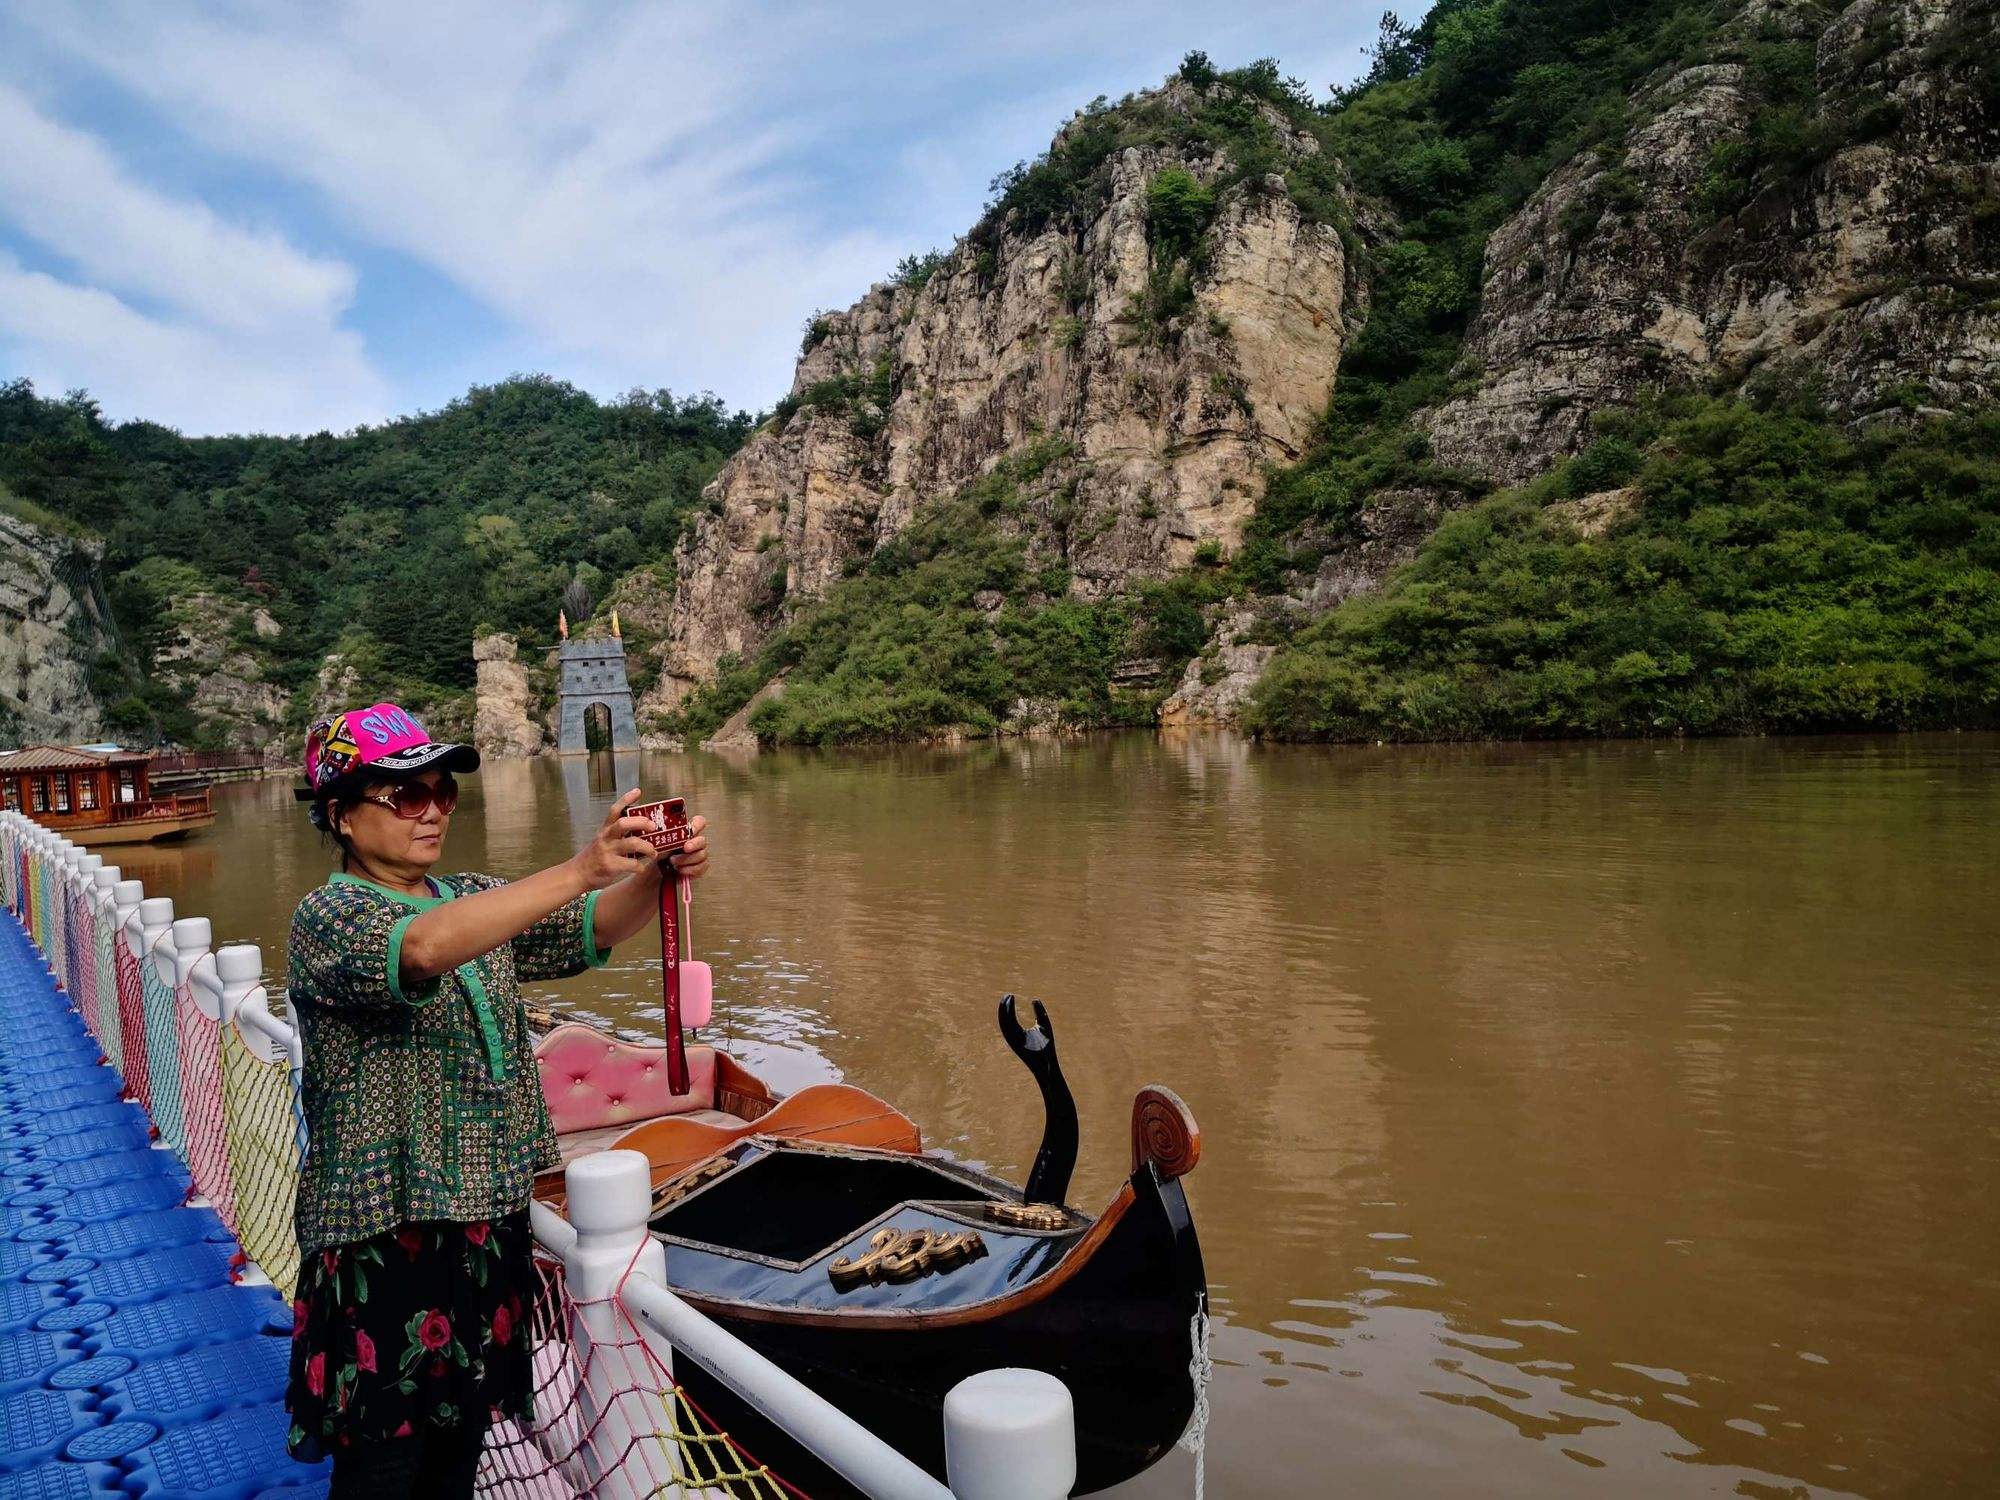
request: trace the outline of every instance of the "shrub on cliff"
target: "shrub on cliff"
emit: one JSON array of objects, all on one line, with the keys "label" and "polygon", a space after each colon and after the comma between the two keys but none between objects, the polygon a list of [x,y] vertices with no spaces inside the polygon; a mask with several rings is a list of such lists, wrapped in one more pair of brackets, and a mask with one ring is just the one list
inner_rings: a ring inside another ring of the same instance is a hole
[{"label": "shrub on cliff", "polygon": [[[2000,721],[2000,413],[1850,438],[1807,410],[1759,411],[1743,403],[1682,396],[1606,420],[1598,447],[1533,485],[1494,497],[1450,518],[1379,594],[1343,604],[1283,649],[1250,699],[1246,725],[1270,737],[1343,739],[1622,735],[1901,728]],[[1569,497],[1628,471],[1643,452],[1634,514],[1600,534],[1585,534]]]}]

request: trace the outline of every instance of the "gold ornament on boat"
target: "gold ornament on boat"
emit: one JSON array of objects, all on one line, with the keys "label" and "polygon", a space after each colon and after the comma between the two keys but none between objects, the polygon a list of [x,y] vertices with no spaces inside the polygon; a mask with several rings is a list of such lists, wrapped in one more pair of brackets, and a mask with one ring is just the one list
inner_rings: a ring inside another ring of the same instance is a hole
[{"label": "gold ornament on boat", "polygon": [[986,1204],[986,1217],[994,1223],[1014,1227],[1044,1230],[1056,1230],[1069,1227],[1069,1214],[1060,1206],[1049,1204],[996,1201]]},{"label": "gold ornament on boat", "polygon": [[653,1201],[652,1213],[656,1215],[688,1196],[701,1186],[728,1173],[736,1163],[730,1157],[722,1156],[696,1166],[674,1178],[657,1192]]},{"label": "gold ornament on boat", "polygon": [[947,1272],[988,1252],[978,1231],[946,1232],[924,1228],[905,1230],[884,1227],[871,1237],[871,1250],[855,1259],[839,1258],[829,1266],[829,1278],[837,1290],[846,1291],[864,1283],[909,1282],[927,1274]]}]

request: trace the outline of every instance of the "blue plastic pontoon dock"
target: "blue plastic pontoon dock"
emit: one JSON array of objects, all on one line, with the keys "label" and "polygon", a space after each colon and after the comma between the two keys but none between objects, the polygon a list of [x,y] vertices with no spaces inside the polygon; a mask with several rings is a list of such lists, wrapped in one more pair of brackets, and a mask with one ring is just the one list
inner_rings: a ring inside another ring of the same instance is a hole
[{"label": "blue plastic pontoon dock", "polygon": [[274,1289],[233,1284],[238,1245],[212,1210],[187,1205],[189,1177],[172,1151],[152,1148],[150,1122],[124,1089],[16,919],[0,908],[0,1500],[170,1500],[312,1500],[327,1491],[327,1467],[299,1465],[284,1450],[288,1418],[281,1404],[288,1360],[291,1311]]}]

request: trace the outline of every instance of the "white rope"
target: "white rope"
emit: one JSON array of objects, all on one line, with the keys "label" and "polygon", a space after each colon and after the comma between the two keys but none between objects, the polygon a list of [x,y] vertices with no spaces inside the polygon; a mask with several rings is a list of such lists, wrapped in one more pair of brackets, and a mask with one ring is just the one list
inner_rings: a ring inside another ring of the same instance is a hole
[{"label": "white rope", "polygon": [[1213,1365],[1210,1353],[1210,1324],[1204,1294],[1198,1301],[1191,1323],[1192,1354],[1189,1369],[1195,1392],[1194,1408],[1188,1426],[1177,1445],[1194,1456],[1194,1500],[1203,1500],[1205,1485],[1205,1443],[1210,1414],[1209,1391],[1213,1373]]}]

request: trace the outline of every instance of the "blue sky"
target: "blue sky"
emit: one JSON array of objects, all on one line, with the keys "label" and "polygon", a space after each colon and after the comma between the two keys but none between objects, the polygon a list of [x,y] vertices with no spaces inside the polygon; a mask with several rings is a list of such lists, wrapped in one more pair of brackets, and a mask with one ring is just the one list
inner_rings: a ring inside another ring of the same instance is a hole
[{"label": "blue sky", "polygon": [[911,250],[947,246],[974,221],[997,171],[1044,148],[1055,128],[1086,100],[1156,85],[1194,47],[1226,67],[1270,54],[1317,90],[1355,75],[1384,3],[1183,5],[1027,0],[1009,4],[258,3],[115,0],[84,6],[0,0],[0,378],[26,374],[46,393],[85,385],[113,418],[151,417],[192,433],[337,430],[443,404],[473,383],[542,370],[607,397],[635,386],[716,392],[734,406],[767,407],[787,388],[801,323],[815,308],[848,305]]}]

